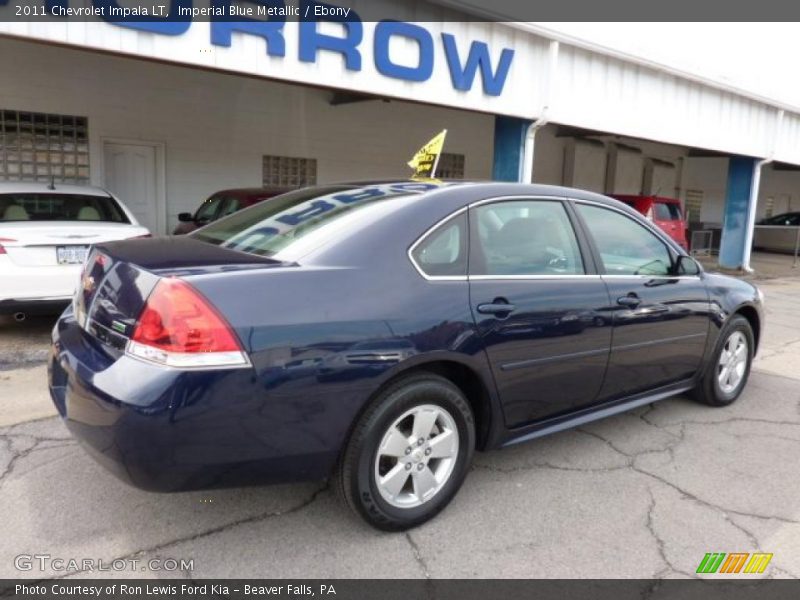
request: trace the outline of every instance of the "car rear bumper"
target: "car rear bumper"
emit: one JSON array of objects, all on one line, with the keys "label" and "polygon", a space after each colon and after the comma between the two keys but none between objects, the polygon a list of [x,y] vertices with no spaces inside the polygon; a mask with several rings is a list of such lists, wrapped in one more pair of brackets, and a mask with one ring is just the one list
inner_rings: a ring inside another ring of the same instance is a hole
[{"label": "car rear bumper", "polygon": [[27,315],[56,315],[61,313],[69,304],[71,300],[71,295],[66,297],[26,298],[16,299],[16,298],[0,300],[0,315],[23,313]]},{"label": "car rear bumper", "polygon": [[7,303],[15,303],[33,306],[55,300],[61,303],[61,311],[70,300],[77,286],[82,266],[78,265],[46,265],[24,266],[16,265],[6,256],[0,256],[0,279],[4,283],[0,287],[0,308]]},{"label": "car rear bumper", "polygon": [[125,481],[139,488],[155,491],[168,491],[248,484],[323,479],[329,475],[338,455],[338,448],[329,447],[317,434],[311,435],[284,403],[272,401],[250,368],[212,371],[189,371],[160,367],[124,355],[112,356],[99,343],[80,328],[69,309],[56,324],[48,370],[49,389],[53,402],[73,435],[95,459]]}]

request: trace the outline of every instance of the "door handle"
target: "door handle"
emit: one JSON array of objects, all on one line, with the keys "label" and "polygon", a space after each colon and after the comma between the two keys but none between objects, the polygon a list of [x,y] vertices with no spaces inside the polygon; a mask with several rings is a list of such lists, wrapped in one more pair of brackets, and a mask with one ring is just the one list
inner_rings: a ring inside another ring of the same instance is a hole
[{"label": "door handle", "polygon": [[515,310],[515,305],[508,303],[505,299],[497,298],[490,303],[482,303],[477,306],[477,311],[482,314],[489,314],[496,315],[509,314]]},{"label": "door handle", "polygon": [[629,294],[618,298],[617,301],[618,304],[629,308],[635,308],[641,304],[641,300],[634,292]]}]

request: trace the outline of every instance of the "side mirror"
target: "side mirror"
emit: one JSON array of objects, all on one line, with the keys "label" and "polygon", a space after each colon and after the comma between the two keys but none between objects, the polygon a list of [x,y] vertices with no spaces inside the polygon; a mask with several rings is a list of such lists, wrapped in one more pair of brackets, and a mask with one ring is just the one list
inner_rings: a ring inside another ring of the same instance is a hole
[{"label": "side mirror", "polygon": [[193,221],[193,217],[192,213],[187,212],[183,212],[178,214],[178,220],[181,222],[191,222]]},{"label": "side mirror", "polygon": [[702,269],[697,261],[689,255],[679,255],[675,265],[675,274],[679,276],[684,275],[692,276],[695,275],[699,275],[702,271]]}]

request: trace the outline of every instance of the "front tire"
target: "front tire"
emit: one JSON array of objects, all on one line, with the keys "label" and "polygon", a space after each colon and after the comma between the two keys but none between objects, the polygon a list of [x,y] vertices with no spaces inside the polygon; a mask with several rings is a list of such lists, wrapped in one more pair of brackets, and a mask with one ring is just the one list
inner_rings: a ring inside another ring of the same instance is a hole
[{"label": "front tire", "polygon": [[398,531],[414,527],[432,518],[452,500],[466,477],[473,456],[475,444],[475,429],[473,413],[463,393],[450,381],[432,373],[418,373],[401,379],[389,386],[376,397],[356,425],[335,473],[334,487],[347,505],[371,525],[381,530]]},{"label": "front tire", "polygon": [[752,328],[748,320],[740,315],[734,315],[722,330],[713,356],[701,380],[693,393],[696,400],[710,406],[718,407],[730,405],[739,397],[749,377],[755,346]]}]

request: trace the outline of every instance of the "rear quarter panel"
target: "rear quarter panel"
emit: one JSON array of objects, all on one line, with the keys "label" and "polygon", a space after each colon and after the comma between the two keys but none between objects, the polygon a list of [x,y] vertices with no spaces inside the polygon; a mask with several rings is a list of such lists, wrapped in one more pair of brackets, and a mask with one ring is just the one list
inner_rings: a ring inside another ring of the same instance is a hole
[{"label": "rear quarter panel", "polygon": [[[255,381],[252,417],[257,428],[271,429],[276,422],[292,425],[292,431],[275,434],[302,438],[310,446],[333,449],[341,447],[355,419],[373,393],[392,376],[413,365],[439,359],[455,359],[479,371],[485,368],[469,312],[467,282],[426,282],[408,265],[379,273],[367,268],[294,267],[192,279],[191,283],[212,300],[236,329],[252,359]],[[404,345],[403,358],[399,360],[393,348]],[[348,350],[366,345],[371,351]]]}]

